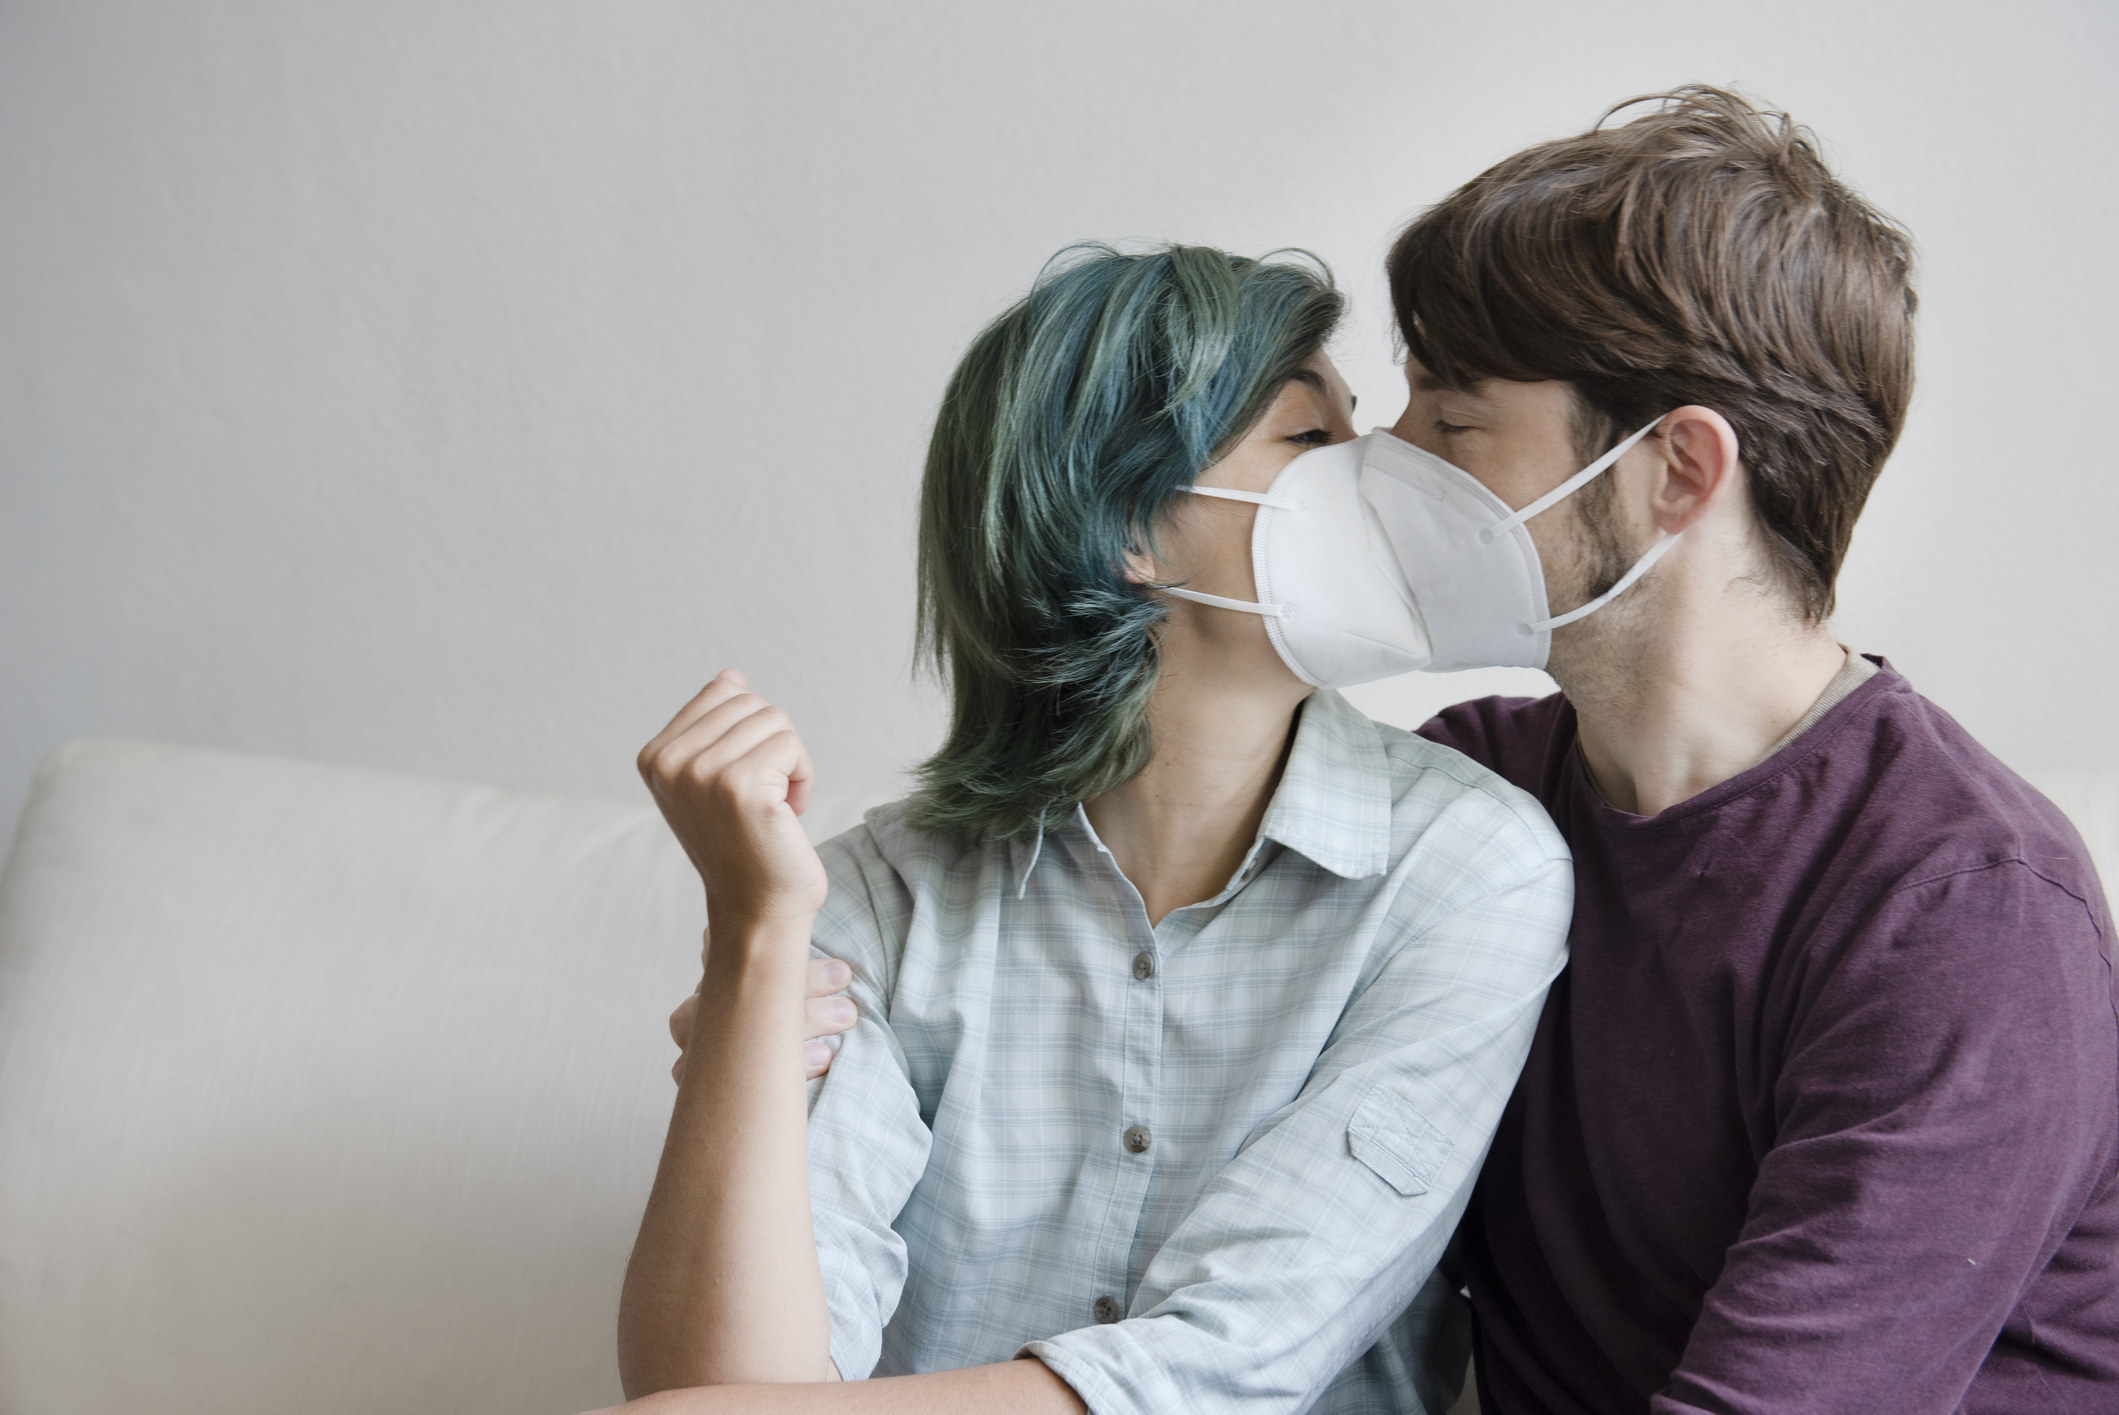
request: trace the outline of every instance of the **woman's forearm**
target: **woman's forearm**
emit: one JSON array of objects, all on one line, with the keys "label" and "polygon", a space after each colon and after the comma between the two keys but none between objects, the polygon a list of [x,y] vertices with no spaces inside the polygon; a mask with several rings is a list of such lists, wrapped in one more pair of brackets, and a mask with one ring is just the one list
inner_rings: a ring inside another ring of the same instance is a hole
[{"label": "woman's forearm", "polygon": [[744,926],[717,922],[685,1069],[660,1164],[625,1279],[619,1318],[620,1378],[629,1397],[678,1388],[744,1382],[812,1382],[835,1378],[829,1355],[830,1323],[815,1248],[809,1197],[802,1045],[809,925],[787,921]]},{"label": "woman's forearm", "polygon": [[849,1382],[835,1386],[747,1386],[668,1391],[598,1415],[726,1415],[1085,1415],[1086,1406],[1073,1389],[1039,1361],[1025,1359],[959,1370]]}]

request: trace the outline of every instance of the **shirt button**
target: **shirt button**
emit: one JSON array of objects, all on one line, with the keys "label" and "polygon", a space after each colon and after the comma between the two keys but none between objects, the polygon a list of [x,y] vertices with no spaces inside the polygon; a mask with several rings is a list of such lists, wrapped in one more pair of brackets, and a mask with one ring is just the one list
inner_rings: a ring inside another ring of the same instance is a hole
[{"label": "shirt button", "polygon": [[1146,980],[1154,974],[1154,959],[1150,953],[1143,951],[1135,955],[1132,964],[1133,976],[1138,980]]},{"label": "shirt button", "polygon": [[1127,1150],[1135,1154],[1144,1153],[1150,1148],[1151,1140],[1150,1132],[1144,1127],[1137,1125],[1126,1128],[1123,1134],[1123,1142]]},{"label": "shirt button", "polygon": [[1103,1324],[1110,1324],[1118,1322],[1123,1314],[1122,1309],[1116,1298],[1106,1295],[1097,1298],[1093,1305],[1093,1312],[1096,1322]]}]

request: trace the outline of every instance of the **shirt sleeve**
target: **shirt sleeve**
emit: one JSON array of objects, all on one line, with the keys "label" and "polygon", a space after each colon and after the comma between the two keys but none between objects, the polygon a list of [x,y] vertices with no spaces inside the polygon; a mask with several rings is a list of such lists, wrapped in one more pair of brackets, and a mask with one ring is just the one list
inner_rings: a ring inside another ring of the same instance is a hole
[{"label": "shirt sleeve", "polygon": [[910,897],[863,827],[820,847],[831,886],[814,928],[812,953],[848,962],[853,975],[849,992],[860,1010],[856,1026],[846,1034],[826,1076],[810,1084],[808,1166],[815,1240],[831,1317],[831,1356],[841,1375],[848,1380],[868,1377],[879,1360],[883,1330],[897,1307],[907,1276],[907,1246],[892,1226],[926,1167],[933,1137],[922,1117],[904,1053],[888,1024],[890,996],[911,913]]},{"label": "shirt sleeve", "polygon": [[2032,1277],[2046,1267],[2087,1201],[2112,1176],[2119,1073],[2108,943],[2088,903],[2015,860],[1901,886],[1835,956],[1818,959],[1790,984],[1796,1025],[1785,1044],[1773,1099],[1775,1131],[1761,1160],[1741,1234],[1710,1290],[1679,1365],[1652,1412],[1956,1411]]},{"label": "shirt sleeve", "polygon": [[1528,856],[1515,854],[1508,873],[1415,850],[1404,866],[1425,878],[1498,878],[1446,913],[1405,920],[1402,942],[1353,998],[1299,1097],[1260,1126],[1149,1263],[1127,1319],[1030,1343],[1024,1349],[1069,1382],[1096,1415],[1200,1409],[1303,1410],[1399,1316],[1430,1274],[1449,1239],[1531,1042],[1546,989],[1564,961],[1573,885],[1564,847],[1548,827]]}]

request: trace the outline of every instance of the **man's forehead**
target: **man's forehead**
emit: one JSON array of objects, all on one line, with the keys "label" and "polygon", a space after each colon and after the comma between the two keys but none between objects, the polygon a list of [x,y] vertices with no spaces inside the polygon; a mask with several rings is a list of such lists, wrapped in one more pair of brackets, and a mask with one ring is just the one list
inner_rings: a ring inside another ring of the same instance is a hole
[{"label": "man's forehead", "polygon": [[1483,399],[1493,380],[1482,380],[1469,385],[1448,382],[1414,361],[1409,360],[1407,365],[1414,390],[1423,393],[1448,393],[1471,399]]}]

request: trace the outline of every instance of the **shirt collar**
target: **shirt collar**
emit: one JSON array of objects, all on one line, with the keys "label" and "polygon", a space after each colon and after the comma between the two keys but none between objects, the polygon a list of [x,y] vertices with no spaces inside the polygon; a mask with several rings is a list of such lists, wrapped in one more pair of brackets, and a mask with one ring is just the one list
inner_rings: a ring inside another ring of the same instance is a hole
[{"label": "shirt collar", "polygon": [[1335,691],[1321,688],[1305,701],[1286,765],[1259,832],[1346,879],[1378,876],[1389,868],[1393,798],[1391,766],[1376,726]]},{"label": "shirt collar", "polygon": [[[1319,689],[1303,703],[1288,760],[1260,828],[1260,838],[1271,839],[1348,880],[1382,874],[1389,866],[1393,798],[1391,767],[1374,724],[1333,690]],[[1010,841],[1011,882],[1019,899],[1044,848],[1046,833],[1075,821],[1081,812],[1078,806],[1061,819],[1042,819],[1033,836]]]},{"label": "shirt collar", "polygon": [[1030,838],[1015,837],[1009,841],[1009,854],[1015,898],[1022,898],[1027,887],[1027,880],[1043,851],[1048,823],[1045,815],[1041,813],[1035,832]]}]

